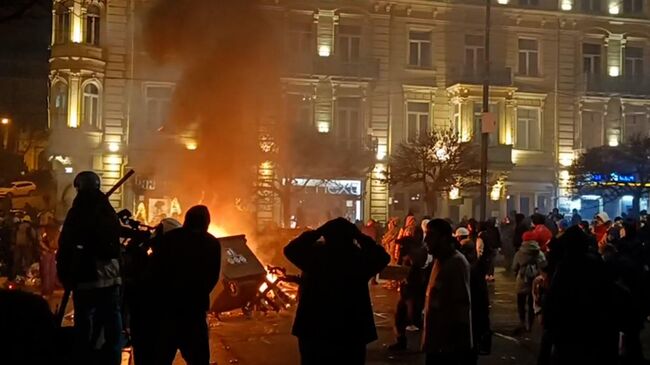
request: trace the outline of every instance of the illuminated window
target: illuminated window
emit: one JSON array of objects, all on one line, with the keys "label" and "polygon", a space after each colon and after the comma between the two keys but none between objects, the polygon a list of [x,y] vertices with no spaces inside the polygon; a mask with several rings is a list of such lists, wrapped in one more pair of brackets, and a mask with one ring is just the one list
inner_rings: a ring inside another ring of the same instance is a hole
[{"label": "illuminated window", "polygon": [[430,68],[432,64],[431,32],[411,31],[409,33],[409,58],[408,62],[409,66],[421,68]]},{"label": "illuminated window", "polygon": [[98,129],[102,128],[101,127],[100,120],[100,114],[99,110],[100,106],[99,101],[99,90],[98,86],[94,83],[88,83],[83,89],[83,125],[87,127]]},{"label": "illuminated window", "polygon": [[518,69],[519,75],[526,76],[539,76],[539,57],[538,40],[525,38],[521,38],[518,40],[519,56],[519,67]]},{"label": "illuminated window", "polygon": [[581,0],[581,9],[583,12],[592,13],[600,13],[603,11],[601,3],[601,0]]},{"label": "illuminated window", "polygon": [[583,55],[583,72],[589,75],[597,75],[601,74],[602,70],[601,61],[601,46],[597,44],[592,44],[586,43],[582,45]]},{"label": "illuminated window", "polygon": [[53,40],[55,44],[59,44],[66,43],[70,40],[71,34],[71,14],[70,7],[59,2],[55,7],[54,12],[55,12],[54,19],[54,38]]},{"label": "illuminated window", "polygon": [[53,126],[58,126],[66,124],[68,101],[68,89],[67,84],[61,81],[58,81],[53,84],[52,91],[50,102],[51,112],[51,121]]},{"label": "illuminated window", "polygon": [[641,13],[643,10],[643,0],[624,0],[623,3],[623,9],[624,13],[628,14]]},{"label": "illuminated window", "polygon": [[145,90],[147,124],[147,126],[153,129],[157,129],[164,125],[169,111],[173,90],[172,86],[147,86]]},{"label": "illuminated window", "polygon": [[338,142],[341,146],[352,149],[360,147],[361,140],[362,123],[360,105],[360,99],[356,98],[338,98],[336,104],[336,118],[334,126]]},{"label": "illuminated window", "polygon": [[541,150],[541,131],[540,114],[539,109],[533,108],[518,108],[517,111],[516,137],[514,147],[518,149],[533,150]]},{"label": "illuminated window", "polygon": [[484,37],[481,35],[474,35],[467,34],[465,37],[465,68],[468,73],[474,75],[481,74],[483,70],[484,66]]},{"label": "illuminated window", "polygon": [[100,35],[100,12],[98,6],[92,6],[88,8],[85,18],[85,43],[97,46],[99,45]]},{"label": "illuminated window", "polygon": [[415,143],[420,138],[428,135],[430,128],[430,104],[427,102],[408,102],[407,107],[406,139],[408,143]]},{"label": "illuminated window", "polygon": [[347,63],[354,63],[360,61],[361,27],[357,26],[344,25],[340,25],[338,31],[339,31],[338,40],[338,46],[335,52],[337,52],[342,62]]},{"label": "illuminated window", "polygon": [[638,77],[643,76],[643,49],[639,47],[625,47],[625,54],[624,75],[629,78],[634,78]]}]

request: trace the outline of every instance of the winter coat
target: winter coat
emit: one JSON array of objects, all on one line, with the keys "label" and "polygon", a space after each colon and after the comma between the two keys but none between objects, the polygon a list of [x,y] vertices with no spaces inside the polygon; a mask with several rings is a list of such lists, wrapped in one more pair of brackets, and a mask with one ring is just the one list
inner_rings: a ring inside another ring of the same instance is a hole
[{"label": "winter coat", "polygon": [[100,190],[79,192],[66,216],[59,239],[59,249],[57,253],[57,272],[64,287],[84,289],[108,287],[121,284],[120,267],[119,259],[120,255],[120,244],[119,240],[120,224],[117,216],[107,197]]},{"label": "winter coat", "polygon": [[516,277],[516,289],[517,293],[523,294],[532,292],[533,280],[541,273],[541,269],[546,265],[546,261],[544,253],[540,249],[539,244],[535,241],[524,241],[522,245],[515,255],[512,266],[512,270]]},{"label": "winter coat", "polygon": [[192,210],[200,207],[193,207],[187,212],[183,227],[172,230],[164,234],[161,241],[152,256],[152,274],[154,285],[161,297],[157,303],[172,312],[205,312],[209,309],[211,292],[217,283],[219,278],[221,266],[221,245],[218,239],[207,232],[209,221],[209,215],[207,218],[208,224],[205,223],[207,210]]},{"label": "winter coat", "polygon": [[484,336],[489,333],[490,329],[489,306],[489,301],[488,286],[485,277],[487,270],[484,260],[479,260],[477,254],[475,244],[471,239],[466,239],[460,242],[461,246],[459,251],[465,256],[470,266],[470,283],[471,303],[472,325],[472,331],[474,344],[478,345]]},{"label": "winter coat", "polygon": [[290,242],[284,249],[284,253],[288,260],[302,270],[302,277],[298,295],[298,305],[291,334],[299,338],[316,340],[326,343],[340,343],[364,345],[377,339],[377,335],[369,290],[368,281],[390,263],[390,258],[383,248],[375,243],[370,237],[360,234],[356,239],[356,244],[350,238],[350,242],[318,242],[321,235],[318,231],[307,231]]},{"label": "winter coat", "polygon": [[471,306],[470,281],[470,266],[466,258],[457,250],[452,255],[443,259],[437,258],[434,263],[426,294],[425,309],[425,321],[422,343],[422,351],[429,353],[442,352],[464,352],[472,349]]}]

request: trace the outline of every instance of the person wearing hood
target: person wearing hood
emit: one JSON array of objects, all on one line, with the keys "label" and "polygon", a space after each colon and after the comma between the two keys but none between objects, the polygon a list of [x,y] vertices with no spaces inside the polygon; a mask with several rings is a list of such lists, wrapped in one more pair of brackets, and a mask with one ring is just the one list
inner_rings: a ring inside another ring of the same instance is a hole
[{"label": "person wearing hood", "polygon": [[[116,365],[121,363],[122,337],[122,324],[120,300],[121,276],[119,231],[120,224],[117,216],[106,195],[100,191],[100,177],[93,172],[86,171],[78,174],[74,180],[74,186],[77,190],[77,194],[66,216],[59,239],[59,249],[56,254],[57,273],[60,280],[66,290],[71,290],[75,315],[74,327],[75,337],[75,364],[107,364]],[[96,328],[103,328],[104,345],[100,352],[96,348]]]},{"label": "person wearing hood", "polygon": [[[416,237],[417,226],[415,217],[411,214],[406,216],[404,226],[400,230],[396,242],[398,243],[406,237]],[[396,247],[397,264],[401,265],[401,258],[403,255],[400,251],[402,249],[399,244]]]},{"label": "person wearing hood", "polygon": [[600,212],[594,217],[594,221],[593,234],[595,235],[599,250],[601,250],[607,243],[607,234],[612,224],[611,220],[606,212]]},{"label": "person wearing hood", "polygon": [[302,364],[309,365],[331,364],[340,363],[342,357],[347,365],[361,365],[365,363],[367,344],[378,339],[368,285],[369,280],[388,265],[390,258],[383,248],[344,218],[337,218],[314,230],[306,231],[286,245],[283,252],[287,259],[302,271],[301,282],[298,294],[298,304],[291,334],[297,337]]},{"label": "person wearing hood", "polygon": [[160,243],[152,255],[152,275],[157,307],[158,333],[155,337],[155,365],[172,364],[178,349],[188,365],[208,365],[210,360],[209,336],[206,315],[210,305],[210,294],[219,280],[221,260],[221,246],[219,240],[209,233],[210,215],[208,208],[202,205],[197,205],[188,210],[182,227],[174,229],[163,235]]},{"label": "person wearing hood", "polygon": [[396,255],[396,240],[398,236],[400,231],[399,224],[399,218],[395,217],[391,217],[388,222],[386,231],[382,237],[381,242],[386,252],[390,255],[391,259],[391,263],[396,263],[397,260]]},{"label": "person wearing hood", "polygon": [[533,282],[541,272],[541,268],[545,266],[546,262],[545,256],[535,238],[535,232],[529,231],[522,235],[522,245],[515,255],[512,267],[512,271],[516,278],[517,306],[520,323],[520,330],[530,331],[534,322],[534,307],[532,291],[533,287]]},{"label": "person wearing hood", "polygon": [[542,308],[544,315],[544,327],[549,343],[547,347],[553,352],[544,354],[543,358],[548,359],[554,364],[617,364],[619,337],[618,321],[615,314],[620,313],[625,310],[617,304],[615,284],[607,274],[602,258],[591,250],[589,237],[578,226],[572,226],[558,240],[557,245],[553,246],[551,252],[557,252],[561,256],[551,280]]}]

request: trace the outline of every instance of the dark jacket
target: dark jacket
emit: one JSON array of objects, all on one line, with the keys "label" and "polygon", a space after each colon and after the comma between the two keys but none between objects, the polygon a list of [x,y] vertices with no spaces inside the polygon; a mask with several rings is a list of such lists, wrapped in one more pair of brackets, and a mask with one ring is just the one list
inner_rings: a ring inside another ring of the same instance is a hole
[{"label": "dark jacket", "polygon": [[307,231],[289,243],[284,249],[284,253],[288,260],[302,270],[302,279],[299,291],[299,301],[292,332],[295,337],[313,339],[324,342],[335,342],[365,344],[376,340],[377,336],[368,285],[368,280],[382,270],[389,262],[390,258],[383,248],[375,243],[370,237],[360,234],[356,238],[357,245],[352,242],[332,242],[322,243],[318,241],[321,234],[316,231]]},{"label": "dark jacket", "polygon": [[210,293],[217,283],[220,275],[221,257],[221,246],[219,240],[207,232],[207,224],[204,228],[202,222],[193,222],[188,212],[183,227],[172,230],[163,236],[159,246],[152,255],[152,274],[156,291],[164,296],[158,303],[168,309],[184,313],[191,312],[206,312],[210,305]]},{"label": "dark jacket", "polygon": [[472,331],[474,346],[479,346],[484,336],[489,335],[490,329],[489,306],[489,295],[487,282],[485,276],[487,272],[487,268],[484,261],[478,259],[475,243],[470,239],[466,239],[461,242],[460,251],[466,258],[470,266],[470,287]]},{"label": "dark jacket", "polygon": [[615,285],[607,275],[602,259],[596,254],[589,251],[589,238],[579,227],[575,226],[568,229],[560,238],[552,250],[559,249],[562,253],[553,277],[543,306],[545,330],[549,332],[549,338],[554,348],[554,364],[588,363],[601,364],[615,364],[618,352],[618,326],[614,313],[619,313],[622,309],[617,307],[615,299]]},{"label": "dark jacket", "polygon": [[120,256],[120,244],[119,240],[120,224],[117,216],[107,197],[99,190],[79,192],[66,216],[59,239],[59,249],[57,253],[57,272],[62,283],[68,288],[85,286],[92,287],[105,287],[120,283],[120,269],[118,260]]}]

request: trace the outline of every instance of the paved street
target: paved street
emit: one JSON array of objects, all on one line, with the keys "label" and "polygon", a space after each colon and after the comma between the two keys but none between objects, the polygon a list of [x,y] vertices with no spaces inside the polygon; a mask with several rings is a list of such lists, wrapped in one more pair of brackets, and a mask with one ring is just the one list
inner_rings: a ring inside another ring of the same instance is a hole
[{"label": "paved street", "polygon": [[[237,313],[225,317],[211,328],[213,360],[220,364],[282,365],[299,363],[296,339],[289,335],[293,314],[290,310],[279,314],[259,315],[255,320],[247,319]],[[492,288],[492,324],[495,332],[492,355],[480,358],[479,364],[483,365],[534,364],[539,343],[539,328],[535,328],[532,333],[521,336],[513,336],[513,331],[518,323],[516,316],[516,308],[514,292],[514,280],[499,270]],[[384,347],[393,341],[392,326],[392,313],[396,299],[396,293],[380,287],[373,287],[373,298],[376,320],[380,339],[368,347],[368,365],[392,364],[423,364],[423,356],[417,352],[419,333],[411,334],[408,353],[396,355],[388,353]],[[650,337],[647,330],[645,334],[645,343],[650,344]],[[180,355],[175,364],[183,364]]]}]

